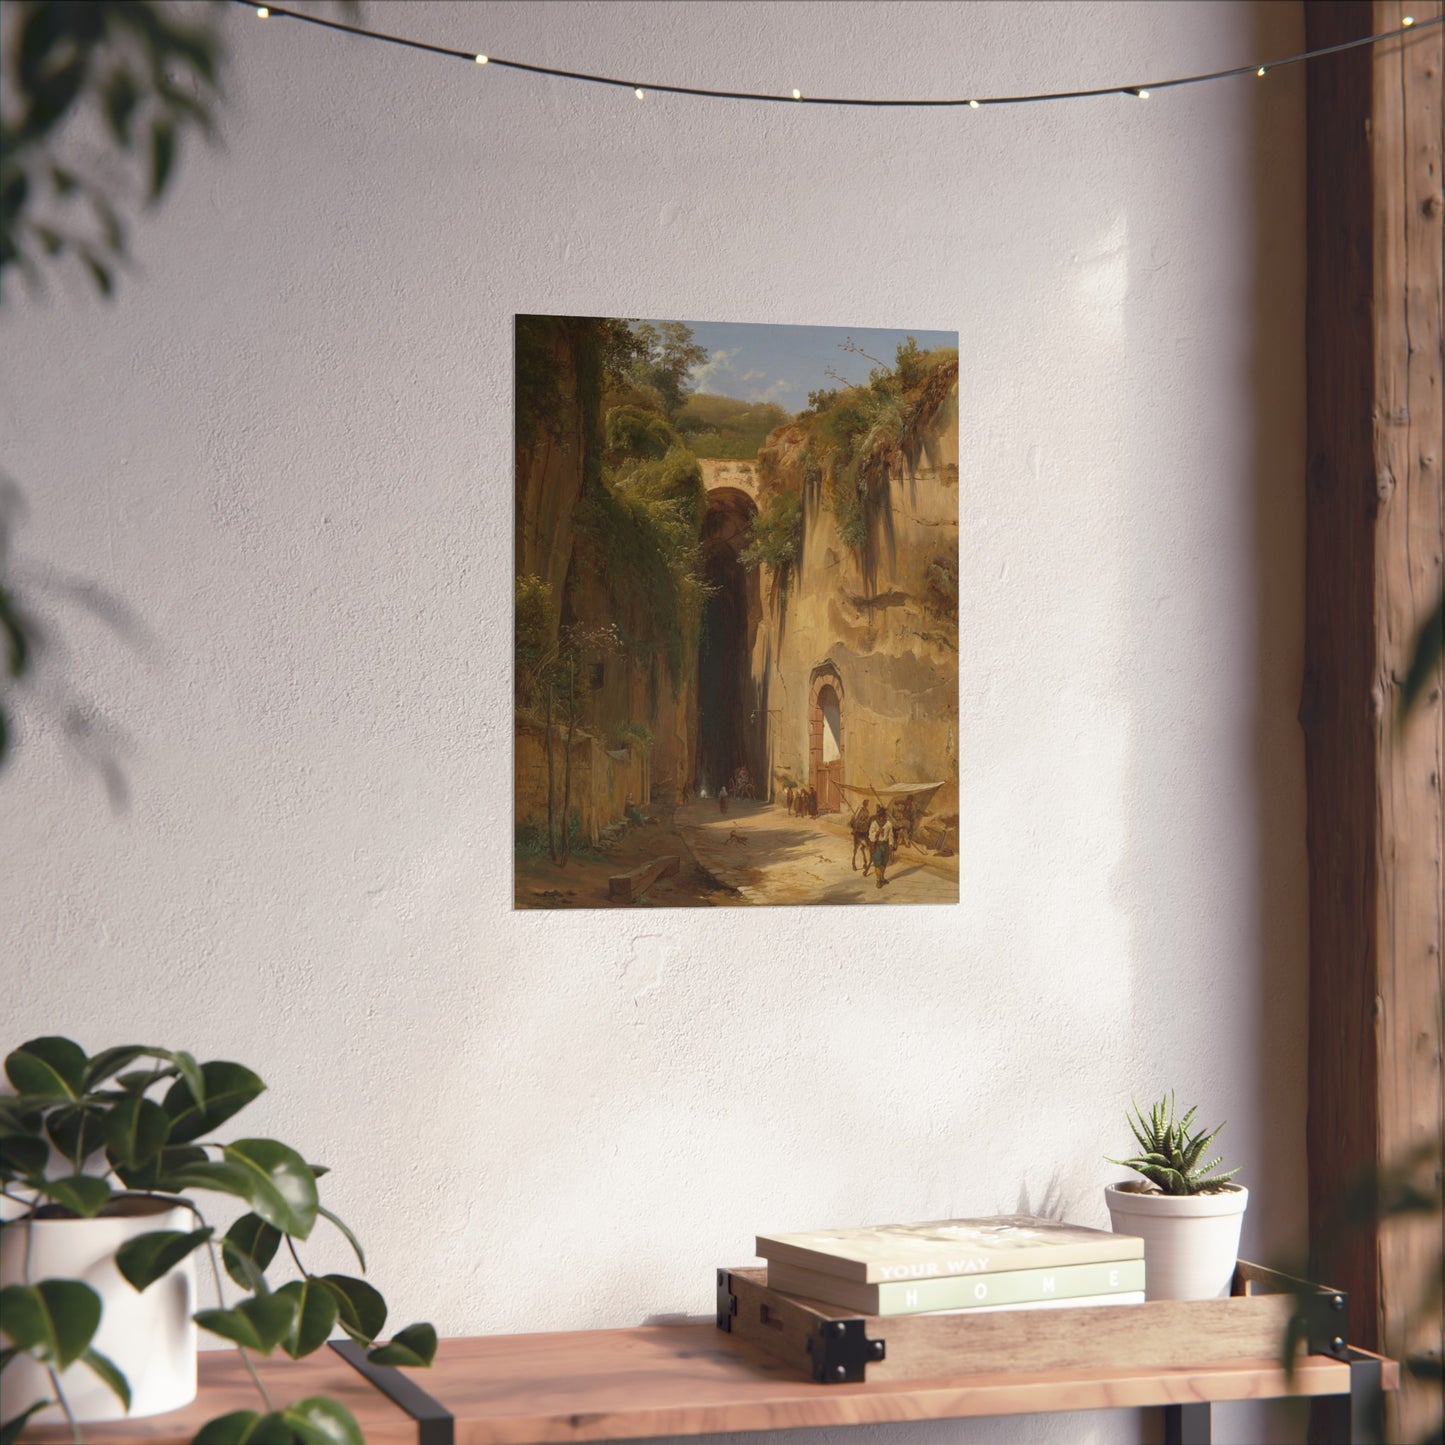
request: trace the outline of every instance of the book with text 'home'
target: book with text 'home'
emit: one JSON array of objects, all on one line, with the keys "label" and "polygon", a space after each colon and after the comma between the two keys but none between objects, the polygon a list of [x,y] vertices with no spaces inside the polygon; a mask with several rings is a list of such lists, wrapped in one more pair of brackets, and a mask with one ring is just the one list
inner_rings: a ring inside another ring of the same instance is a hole
[{"label": "book with text 'home'", "polygon": [[838,1277],[784,1264],[768,1264],[768,1286],[781,1292],[880,1316],[1060,1301],[1143,1291],[1145,1280],[1145,1261],[1140,1258],[1042,1269],[1016,1269],[993,1274],[954,1275],[908,1281],[869,1283],[842,1280]]},{"label": "book with text 'home'", "polygon": [[1033,1216],[1015,1215],[757,1236],[756,1252],[770,1263],[807,1269],[860,1283],[878,1283],[1034,1269],[1143,1258],[1142,1238]]}]

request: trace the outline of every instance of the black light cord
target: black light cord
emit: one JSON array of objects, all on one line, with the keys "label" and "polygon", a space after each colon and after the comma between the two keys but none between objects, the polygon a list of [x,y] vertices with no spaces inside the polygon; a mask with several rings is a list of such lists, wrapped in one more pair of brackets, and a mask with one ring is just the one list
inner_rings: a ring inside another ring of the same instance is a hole
[{"label": "black light cord", "polygon": [[1262,78],[1272,70],[1404,36],[1443,24],[1445,14],[1418,21],[1408,17],[1400,28],[1265,62],[1148,83],[1118,85],[1089,89],[1016,95],[938,99],[898,99],[815,97],[795,90],[790,95],[726,90],[642,82],[528,63],[401,37],[273,5],[256,5],[253,0],[231,0],[250,9],[263,18],[284,18],[374,41],[466,61],[545,76],[631,90],[640,100],[649,92],[715,99],[822,106],[893,108],[977,108],[1090,98],[1122,94],[1145,100],[1153,92],[1252,74]]}]

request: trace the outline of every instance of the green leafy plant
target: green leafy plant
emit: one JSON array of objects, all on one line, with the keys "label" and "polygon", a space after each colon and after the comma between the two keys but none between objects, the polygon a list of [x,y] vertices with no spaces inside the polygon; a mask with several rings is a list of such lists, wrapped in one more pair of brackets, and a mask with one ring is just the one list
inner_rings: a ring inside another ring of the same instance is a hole
[{"label": "green leafy plant", "polygon": [[[219,1306],[195,1313],[197,1325],[236,1344],[260,1395],[265,1411],[238,1411],[207,1423],[194,1439],[200,1445],[253,1440],[289,1445],[364,1445],[358,1423],[340,1403],[320,1396],[281,1407],[272,1402],[249,1357],[281,1350],[295,1360],[318,1350],[338,1327],[382,1365],[429,1365],[437,1339],[431,1324],[412,1324],[378,1347],[388,1310],[383,1296],[364,1278],[308,1271],[297,1248],[323,1218],[343,1235],[365,1274],[363,1248],[347,1225],[320,1202],[318,1180],[326,1171],[283,1143],[266,1137],[216,1141],[212,1132],[251,1103],[267,1087],[253,1071],[229,1060],[200,1063],[189,1053],[133,1044],[90,1055],[69,1038],[50,1036],[31,1040],[6,1056],[5,1073],[17,1093],[0,1097],[0,1191],[25,1211],[2,1228],[23,1231],[35,1219],[83,1219],[116,1212],[137,1195],[172,1197],[194,1213],[193,1231],[155,1230],[129,1240],[116,1252],[116,1268],[135,1290],[144,1292],[196,1249],[209,1253]],[[59,1403],[79,1437],[59,1376],[74,1362],[84,1363],[129,1407],[129,1385],[121,1371],[91,1345],[101,1324],[102,1298],[83,1280],[28,1279],[0,1290],[0,1329],[7,1339],[0,1370],[25,1353],[45,1367],[55,1395],[0,1426],[0,1440],[15,1439],[29,1414],[49,1403]],[[238,1197],[250,1207],[219,1240],[192,1195],[212,1193]],[[273,1289],[265,1274],[283,1245],[301,1276]],[[245,1296],[229,1307],[222,1294],[221,1269]]]},{"label": "green leafy plant", "polygon": [[1139,1155],[1126,1159],[1110,1158],[1109,1162],[1133,1169],[1147,1180],[1160,1193],[1177,1196],[1217,1192],[1227,1187],[1239,1168],[1220,1174],[1215,1172],[1223,1161],[1220,1155],[1205,1162],[1204,1154],[1225,1125],[1220,1125],[1207,1134],[1191,1128],[1198,1107],[1191,1107],[1182,1118],[1176,1116],[1175,1098],[1172,1093],[1154,1105],[1146,1119],[1137,1102],[1133,1102],[1133,1115],[1128,1121],[1140,1149]]}]

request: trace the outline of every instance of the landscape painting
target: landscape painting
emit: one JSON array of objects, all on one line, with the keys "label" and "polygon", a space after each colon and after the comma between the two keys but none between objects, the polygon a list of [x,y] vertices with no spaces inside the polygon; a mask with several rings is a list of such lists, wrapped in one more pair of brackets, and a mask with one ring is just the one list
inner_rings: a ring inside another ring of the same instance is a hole
[{"label": "landscape painting", "polygon": [[957,903],[959,896],[958,642],[959,524],[957,332],[523,315],[515,329],[515,906],[568,908]]}]

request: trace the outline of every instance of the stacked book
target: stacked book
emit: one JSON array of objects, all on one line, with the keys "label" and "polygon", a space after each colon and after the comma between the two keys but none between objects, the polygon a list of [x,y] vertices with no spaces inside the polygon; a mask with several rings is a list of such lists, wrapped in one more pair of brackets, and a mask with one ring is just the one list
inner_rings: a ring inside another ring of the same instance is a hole
[{"label": "stacked book", "polygon": [[1031,1216],[1019,1215],[757,1236],[757,1254],[768,1262],[768,1286],[784,1293],[872,1315],[1065,1307],[1142,1303],[1144,1299],[1144,1244],[1141,1238]]}]

